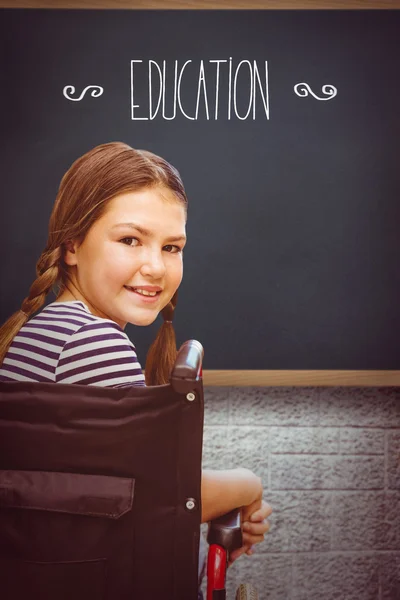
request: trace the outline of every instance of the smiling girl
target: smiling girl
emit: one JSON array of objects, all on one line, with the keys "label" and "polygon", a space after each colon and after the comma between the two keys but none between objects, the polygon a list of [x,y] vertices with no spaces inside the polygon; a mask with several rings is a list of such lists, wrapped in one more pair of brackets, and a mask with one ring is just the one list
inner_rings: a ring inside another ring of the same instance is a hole
[{"label": "smiling girl", "polygon": [[[176,357],[176,346],[172,320],[176,299],[176,292],[182,279],[187,200],[182,181],[176,169],[163,159],[147,151],[136,150],[123,143],[116,142],[98,146],[75,161],[62,179],[50,220],[48,242],[37,263],[37,276],[19,310],[0,328],[0,381],[25,381],[121,387],[146,384],[133,344],[123,331],[127,323],[139,326],[150,325],[161,312],[164,322],[149,352],[145,369],[147,386],[167,383]],[[244,546],[233,555],[233,559],[245,552],[251,553],[251,545],[261,541],[269,527],[265,519],[272,511],[262,499],[262,487],[260,479],[248,469],[233,469],[224,471],[202,471],[202,522],[208,521],[237,507],[243,507]],[[38,313],[51,289],[58,287],[56,300]]]}]

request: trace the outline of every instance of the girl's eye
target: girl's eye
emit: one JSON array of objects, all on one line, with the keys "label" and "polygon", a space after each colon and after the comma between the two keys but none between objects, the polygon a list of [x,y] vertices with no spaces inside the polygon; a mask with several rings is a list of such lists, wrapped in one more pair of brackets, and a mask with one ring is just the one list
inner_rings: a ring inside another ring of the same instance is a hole
[{"label": "girl's eye", "polygon": [[182,250],[179,246],[173,245],[167,245],[163,247],[163,250],[170,253],[177,253],[182,252]]},{"label": "girl's eye", "polygon": [[120,240],[120,242],[130,246],[134,246],[138,245],[139,242],[137,238],[133,237],[125,237]]}]

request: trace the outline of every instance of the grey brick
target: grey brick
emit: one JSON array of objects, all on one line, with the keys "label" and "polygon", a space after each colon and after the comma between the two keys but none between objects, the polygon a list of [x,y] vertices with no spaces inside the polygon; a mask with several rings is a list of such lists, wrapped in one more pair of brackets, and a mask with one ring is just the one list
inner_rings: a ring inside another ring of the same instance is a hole
[{"label": "grey brick", "polygon": [[400,489],[400,431],[389,431],[388,434],[388,487],[392,489]]},{"label": "grey brick", "polygon": [[[231,598],[238,581],[253,581],[259,590],[260,600],[379,600],[400,600],[400,388],[220,388],[206,388],[204,456],[209,467],[226,468],[239,465],[247,466],[263,476],[268,475],[273,489],[265,492],[264,497],[272,506],[271,529],[264,543],[256,546],[256,556],[240,558],[228,572],[228,588]],[[386,481],[390,489],[384,491],[384,463],[386,459]],[[335,455],[338,450],[338,433],[340,440],[340,455]],[[384,456],[386,436],[388,456]],[[267,470],[269,454],[271,473]]]},{"label": "grey brick", "polygon": [[340,428],[340,452],[343,454],[384,454],[384,437],[385,431],[380,429],[369,429],[357,428]]},{"label": "grey brick", "polygon": [[241,557],[229,568],[227,578],[227,598],[235,599],[235,592],[240,583],[252,583],[257,589],[259,596],[259,600],[287,600],[291,598],[292,562],[292,558],[287,555],[277,555],[271,554],[262,556],[257,553],[258,549],[252,557],[245,556]]},{"label": "grey brick", "polygon": [[328,426],[389,427],[400,427],[400,388],[354,388],[338,387],[336,388],[323,388],[320,393],[320,424]]},{"label": "grey brick", "polygon": [[204,388],[204,421],[205,425],[228,425],[229,413],[229,396],[232,392],[232,388],[218,387],[211,386]]},{"label": "grey brick", "polygon": [[387,548],[390,549],[400,550],[400,491],[387,491],[385,495],[385,510],[382,518],[388,530],[388,535]]},{"label": "grey brick", "polygon": [[359,555],[323,553],[325,554],[299,555],[295,556],[293,594],[292,600],[377,600],[379,592],[379,560],[372,554],[365,554]]},{"label": "grey brick", "polygon": [[397,512],[400,507],[400,496],[394,499],[388,497],[382,492],[349,492],[345,493],[335,493],[333,499],[332,524],[332,550],[374,550],[397,549],[399,540],[398,535],[398,526],[396,516],[393,510],[393,502],[396,506]]},{"label": "grey brick", "polygon": [[270,447],[272,453],[303,453],[330,454],[339,452],[339,428],[303,427],[271,427],[270,432],[270,436],[271,440]]},{"label": "grey brick", "polygon": [[270,552],[276,553],[283,552],[325,551],[330,549],[330,527],[331,499],[330,492],[299,492],[287,491],[285,492],[265,492],[264,497],[273,508],[273,512],[269,520],[271,527],[263,542],[257,548],[261,553]]},{"label": "grey brick", "polygon": [[264,486],[267,486],[268,468],[268,428],[264,427],[257,427],[243,426],[241,427],[232,427],[230,433],[230,443],[229,447],[232,460],[232,466],[235,467],[239,466],[248,468],[254,471],[258,476],[262,478]]},{"label": "grey brick", "polygon": [[388,553],[382,554],[379,558],[380,562],[381,582],[381,593],[380,600],[400,600],[400,552],[398,553]]},{"label": "grey brick", "polygon": [[231,467],[231,456],[229,448],[229,426],[204,426],[203,445],[203,453],[202,464],[203,468],[212,469],[225,469]]},{"label": "grey brick", "polygon": [[318,391],[314,388],[264,388],[245,387],[237,388],[231,398],[231,424],[246,425],[292,425],[296,426],[300,423],[304,426],[318,424]]},{"label": "grey brick", "polygon": [[321,456],[311,455],[305,456],[271,455],[271,489],[336,489],[340,490],[351,489],[379,489],[384,487],[384,458],[380,456]]}]

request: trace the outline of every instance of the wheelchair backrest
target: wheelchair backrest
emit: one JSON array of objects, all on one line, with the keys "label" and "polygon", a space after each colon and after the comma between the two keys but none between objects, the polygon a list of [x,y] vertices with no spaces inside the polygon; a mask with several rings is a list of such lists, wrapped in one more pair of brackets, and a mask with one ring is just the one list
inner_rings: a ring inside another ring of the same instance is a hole
[{"label": "wheelchair backrest", "polygon": [[189,600],[197,598],[197,569],[201,500],[200,496],[203,413],[203,394],[201,377],[189,377],[187,369],[178,368],[177,378],[169,385],[144,388],[114,389],[89,386],[31,383],[0,383],[0,550],[1,596],[3,600],[34,598],[38,600],[112,600],[154,599]]}]

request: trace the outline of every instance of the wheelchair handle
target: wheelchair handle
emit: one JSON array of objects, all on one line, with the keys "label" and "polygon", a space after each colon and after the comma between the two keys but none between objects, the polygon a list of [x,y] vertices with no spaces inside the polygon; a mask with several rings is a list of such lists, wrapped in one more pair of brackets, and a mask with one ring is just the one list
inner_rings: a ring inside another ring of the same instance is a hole
[{"label": "wheelchair handle", "polygon": [[179,393],[187,393],[191,391],[194,383],[200,379],[202,368],[202,361],[204,353],[202,345],[196,340],[188,340],[180,348],[171,375],[171,384],[174,390]]},{"label": "wheelchair handle", "polygon": [[242,538],[241,521],[241,513],[239,508],[211,521],[208,530],[207,541],[210,545],[215,544],[222,547],[229,553],[241,547],[243,542]]}]

